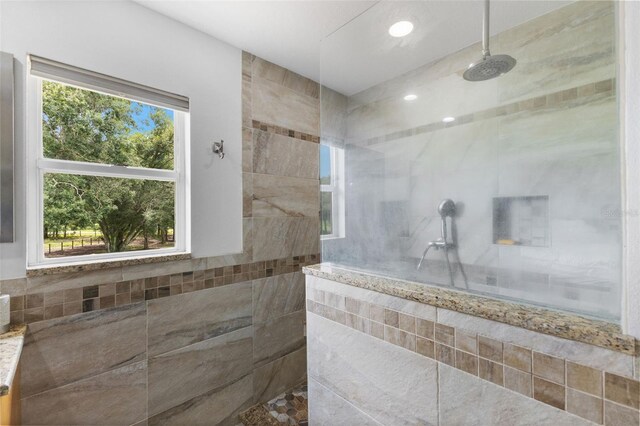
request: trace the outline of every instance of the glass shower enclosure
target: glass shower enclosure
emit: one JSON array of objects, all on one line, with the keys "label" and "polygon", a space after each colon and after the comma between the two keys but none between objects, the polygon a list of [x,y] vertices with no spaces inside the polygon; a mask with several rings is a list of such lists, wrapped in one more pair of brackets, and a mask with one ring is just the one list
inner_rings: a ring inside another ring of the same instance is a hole
[{"label": "glass shower enclosure", "polygon": [[[518,61],[512,71],[492,80],[472,82],[463,79],[464,70],[481,56],[482,2],[457,1],[379,2],[322,41],[321,82],[322,132],[321,137],[322,261],[340,267],[575,312],[616,322],[620,319],[621,273],[620,161],[618,135],[616,12],[614,2],[504,1],[492,3],[491,52],[511,55]],[[391,37],[386,30],[400,20],[412,21],[415,30],[405,37]],[[455,204],[444,214],[437,207],[448,198]],[[446,242],[443,236],[443,219],[446,224]],[[423,263],[417,267],[428,246]]]}]

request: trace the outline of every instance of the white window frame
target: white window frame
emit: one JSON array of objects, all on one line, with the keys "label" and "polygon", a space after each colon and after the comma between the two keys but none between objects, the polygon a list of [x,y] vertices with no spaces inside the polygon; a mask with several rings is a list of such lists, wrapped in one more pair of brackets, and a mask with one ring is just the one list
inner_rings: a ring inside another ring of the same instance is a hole
[{"label": "white window frame", "polygon": [[[42,84],[43,78],[33,76],[29,69],[27,77],[27,160],[26,168],[27,176],[27,224],[27,267],[55,266],[84,263],[154,257],[176,254],[188,254],[190,250],[190,211],[189,180],[190,170],[189,161],[190,117],[188,112],[174,110],[174,170],[164,170],[71,161],[45,158],[43,153],[42,130]],[[46,172],[121,178],[175,182],[175,221],[174,228],[175,242],[174,247],[169,248],[51,258],[46,258],[43,239],[44,225],[43,185]],[[151,103],[123,96],[122,97],[136,102]],[[100,91],[77,86],[84,90]],[[65,82],[61,84],[72,85]],[[108,93],[103,94],[114,96]]]},{"label": "white window frame", "polygon": [[323,184],[320,185],[320,192],[331,192],[332,206],[332,213],[331,217],[332,229],[332,234],[321,235],[321,239],[325,240],[328,239],[345,238],[345,202],[344,149],[331,145],[324,145],[330,147],[331,177],[331,182],[329,185]]}]

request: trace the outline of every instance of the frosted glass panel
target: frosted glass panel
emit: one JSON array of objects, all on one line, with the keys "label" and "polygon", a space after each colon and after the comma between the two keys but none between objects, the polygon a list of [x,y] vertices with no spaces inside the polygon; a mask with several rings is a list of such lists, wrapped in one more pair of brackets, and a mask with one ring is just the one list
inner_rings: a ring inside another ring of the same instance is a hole
[{"label": "frosted glass panel", "polygon": [[[381,2],[322,42],[322,143],[345,148],[345,237],[322,241],[323,262],[395,277],[585,314],[618,322],[620,315],[621,219],[618,214],[620,202],[615,36],[615,5],[611,2],[495,2],[494,9],[516,6],[526,11],[547,4],[545,11],[513,25],[496,20],[500,30],[491,37],[491,53],[507,53],[518,60],[516,68],[501,77],[483,82],[467,82],[461,77],[464,70],[481,55],[479,42],[444,53],[435,61],[429,48],[445,28],[437,23],[438,17],[457,7],[478,3],[478,32],[474,42],[480,39],[481,2]],[[371,32],[386,19],[408,16],[416,23],[416,31],[400,41],[387,40],[386,28]],[[443,239],[442,218],[437,206],[446,198],[455,201],[455,214],[446,216],[446,235]],[[420,30],[425,22],[432,22],[431,32]],[[428,246],[421,269],[416,267]],[[448,26],[465,25],[454,19]],[[404,100],[409,93],[416,98]]]}]

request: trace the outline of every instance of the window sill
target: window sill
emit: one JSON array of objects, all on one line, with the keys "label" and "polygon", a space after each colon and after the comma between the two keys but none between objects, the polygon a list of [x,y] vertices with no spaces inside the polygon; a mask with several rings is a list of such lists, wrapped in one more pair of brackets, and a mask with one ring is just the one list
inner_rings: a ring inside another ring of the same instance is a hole
[{"label": "window sill", "polygon": [[27,277],[33,277],[65,273],[69,273],[91,271],[100,270],[118,267],[148,264],[191,259],[191,253],[177,253],[173,254],[167,254],[138,256],[129,258],[110,260],[101,260],[88,262],[68,264],[48,265],[27,268]]},{"label": "window sill", "polygon": [[321,241],[328,240],[333,240],[344,239],[345,237],[345,236],[327,235],[325,236],[321,236]]}]

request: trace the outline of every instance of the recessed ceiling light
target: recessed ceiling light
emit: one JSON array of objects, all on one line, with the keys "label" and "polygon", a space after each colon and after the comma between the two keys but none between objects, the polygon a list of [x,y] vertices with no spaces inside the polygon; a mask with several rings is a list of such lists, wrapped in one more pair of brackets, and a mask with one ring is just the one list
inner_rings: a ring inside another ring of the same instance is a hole
[{"label": "recessed ceiling light", "polygon": [[417,99],[417,95],[413,94],[409,94],[405,96],[404,95],[404,100],[408,101],[412,101],[416,99]]},{"label": "recessed ceiling light", "polygon": [[447,116],[449,117],[445,117],[441,120],[445,123],[449,123],[455,121],[455,117]]},{"label": "recessed ceiling light", "polygon": [[391,36],[396,37],[403,37],[407,35],[412,32],[413,28],[413,24],[408,21],[399,21],[390,26],[388,31]]}]

